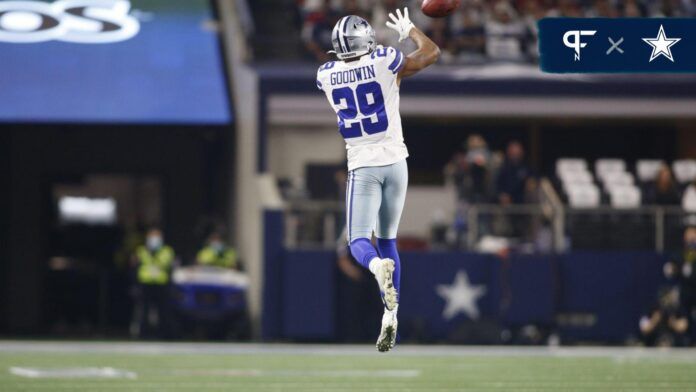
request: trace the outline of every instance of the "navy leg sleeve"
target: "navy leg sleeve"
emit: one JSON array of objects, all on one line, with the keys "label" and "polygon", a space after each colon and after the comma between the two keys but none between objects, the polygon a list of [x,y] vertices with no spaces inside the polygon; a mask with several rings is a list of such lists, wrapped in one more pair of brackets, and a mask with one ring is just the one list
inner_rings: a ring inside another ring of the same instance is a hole
[{"label": "navy leg sleeve", "polygon": [[388,258],[394,260],[395,264],[395,270],[393,276],[393,282],[398,294],[400,291],[400,268],[401,270],[399,254],[397,253],[396,239],[385,239],[377,238],[377,246],[379,254],[381,258]]},{"label": "navy leg sleeve", "polygon": [[357,262],[365,268],[369,270],[369,262],[374,258],[379,258],[378,254],[376,250],[370,241],[366,238],[359,238],[350,243],[350,249],[351,253]]}]

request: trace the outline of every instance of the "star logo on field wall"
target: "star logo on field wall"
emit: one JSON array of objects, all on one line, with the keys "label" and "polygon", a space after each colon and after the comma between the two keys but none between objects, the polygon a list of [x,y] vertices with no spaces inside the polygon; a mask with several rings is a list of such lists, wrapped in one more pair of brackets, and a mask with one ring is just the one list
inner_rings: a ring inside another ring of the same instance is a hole
[{"label": "star logo on field wall", "polygon": [[450,320],[460,313],[464,313],[472,320],[478,319],[480,314],[477,304],[478,299],[484,296],[487,288],[483,285],[472,285],[465,271],[460,269],[455,276],[455,280],[451,285],[441,284],[436,286],[436,291],[439,296],[443,298],[446,302],[442,315],[444,319]]}]

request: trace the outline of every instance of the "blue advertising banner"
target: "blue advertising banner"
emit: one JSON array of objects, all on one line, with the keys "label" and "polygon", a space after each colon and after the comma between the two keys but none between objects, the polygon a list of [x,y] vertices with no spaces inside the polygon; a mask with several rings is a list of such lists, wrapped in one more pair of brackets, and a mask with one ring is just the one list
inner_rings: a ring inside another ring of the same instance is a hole
[{"label": "blue advertising banner", "polygon": [[24,0],[0,1],[0,122],[51,122],[199,124],[229,124],[232,120],[221,51],[210,0]]},{"label": "blue advertising banner", "polygon": [[544,18],[538,22],[539,36],[540,68],[545,72],[554,73],[696,73],[696,19],[674,18]]}]

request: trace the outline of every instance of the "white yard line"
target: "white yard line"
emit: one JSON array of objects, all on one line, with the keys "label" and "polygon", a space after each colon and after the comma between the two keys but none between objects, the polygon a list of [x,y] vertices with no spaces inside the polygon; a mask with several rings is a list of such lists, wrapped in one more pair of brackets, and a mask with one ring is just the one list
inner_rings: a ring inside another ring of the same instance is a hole
[{"label": "white yard line", "polygon": [[311,370],[297,370],[293,369],[279,370],[245,369],[211,369],[201,370],[175,369],[164,373],[177,376],[216,376],[239,377],[341,377],[382,378],[412,378],[421,376],[421,371],[414,369],[382,369],[378,370],[360,369]]},{"label": "white yard line", "polygon": [[[374,350],[374,345],[281,344],[231,343],[164,343],[142,342],[46,342],[24,341],[0,341],[0,355],[4,353],[43,353],[74,354],[92,353],[96,354],[181,355],[199,354],[244,355],[272,354],[277,355],[326,355],[330,356],[381,355]],[[662,359],[696,361],[696,348],[671,348],[611,347],[544,347],[477,346],[429,345],[398,345],[388,356],[448,356],[481,357],[605,357],[619,360]]]},{"label": "white yard line", "polygon": [[21,367],[10,367],[9,372],[16,376],[28,378],[57,379],[80,378],[80,379],[89,378],[103,378],[112,379],[116,378],[137,379],[137,374],[131,371],[116,369],[108,367],[98,368],[94,367],[62,368],[43,368]]}]

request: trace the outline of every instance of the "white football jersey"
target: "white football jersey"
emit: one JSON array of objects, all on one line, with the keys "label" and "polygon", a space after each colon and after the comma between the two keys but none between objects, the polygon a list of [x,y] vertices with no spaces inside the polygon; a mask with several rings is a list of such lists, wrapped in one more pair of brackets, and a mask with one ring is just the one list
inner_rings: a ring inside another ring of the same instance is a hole
[{"label": "white football jersey", "polygon": [[402,52],[395,48],[378,46],[373,52],[353,62],[335,61],[328,62],[321,66],[317,73],[317,87],[325,93],[329,103],[337,114],[339,130],[346,143],[348,163],[348,171],[362,167],[381,166],[393,164],[408,157],[408,152],[404,142],[399,107],[400,99],[397,75],[407,61]]}]

